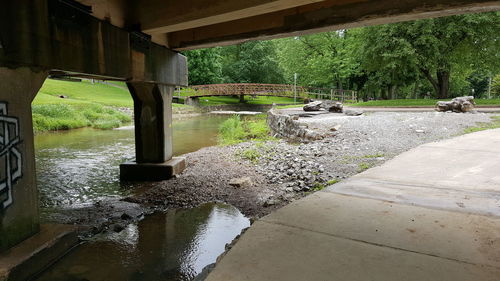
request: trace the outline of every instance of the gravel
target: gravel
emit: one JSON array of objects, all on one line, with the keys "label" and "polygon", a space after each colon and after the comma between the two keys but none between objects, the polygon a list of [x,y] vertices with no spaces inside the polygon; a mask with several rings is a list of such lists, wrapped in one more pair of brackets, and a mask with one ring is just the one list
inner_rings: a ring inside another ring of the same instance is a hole
[{"label": "gravel", "polygon": [[[468,127],[474,126],[479,122],[490,122],[490,114],[467,114],[428,112],[412,113],[399,112],[395,113],[378,112],[355,116],[346,116],[342,114],[324,114],[308,118],[300,118],[299,121],[308,125],[310,129],[326,136],[323,140],[298,144],[292,144],[284,141],[248,142],[232,146],[204,148],[196,152],[187,154],[188,167],[184,173],[174,179],[157,183],[151,183],[146,191],[125,200],[156,208],[186,208],[213,201],[221,201],[234,205],[249,217],[259,217],[325,186],[349,177],[375,165],[379,165],[398,154],[422,144],[459,135]],[[251,186],[237,187],[228,184],[231,180],[248,176],[252,182]],[[253,155],[253,159],[245,159],[245,155]]]}]

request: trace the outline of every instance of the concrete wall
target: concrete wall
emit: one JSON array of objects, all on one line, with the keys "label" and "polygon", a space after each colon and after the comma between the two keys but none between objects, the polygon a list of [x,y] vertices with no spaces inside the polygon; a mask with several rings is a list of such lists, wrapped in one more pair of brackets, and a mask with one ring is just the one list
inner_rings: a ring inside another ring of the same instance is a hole
[{"label": "concrete wall", "polygon": [[47,76],[47,72],[34,72],[27,68],[13,70],[0,67],[0,115],[0,171],[0,252],[5,250],[18,243],[37,232],[39,228],[38,197],[35,168],[33,132],[31,113],[31,102]]}]

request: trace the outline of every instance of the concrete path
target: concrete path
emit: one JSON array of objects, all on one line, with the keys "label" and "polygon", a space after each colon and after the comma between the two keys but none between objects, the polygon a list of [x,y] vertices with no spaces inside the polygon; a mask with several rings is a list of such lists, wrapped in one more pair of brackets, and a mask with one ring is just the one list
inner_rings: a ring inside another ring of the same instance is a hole
[{"label": "concrete path", "polygon": [[241,281],[245,280],[336,281],[405,281],[465,281],[500,280],[500,129],[475,133],[440,142],[423,145],[402,154],[381,166],[376,167],[291,204],[257,221],[222,259],[206,281]]}]

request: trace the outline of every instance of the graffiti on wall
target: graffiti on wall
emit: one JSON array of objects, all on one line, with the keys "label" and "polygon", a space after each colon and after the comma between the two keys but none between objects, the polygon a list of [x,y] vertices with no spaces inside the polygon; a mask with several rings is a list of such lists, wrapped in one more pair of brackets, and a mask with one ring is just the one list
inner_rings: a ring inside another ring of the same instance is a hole
[{"label": "graffiti on wall", "polygon": [[19,120],[16,117],[8,116],[8,110],[7,103],[3,102],[0,102],[0,210],[5,209],[13,203],[12,192],[12,188],[16,181],[22,177],[22,156],[17,146],[21,143],[20,136]]}]

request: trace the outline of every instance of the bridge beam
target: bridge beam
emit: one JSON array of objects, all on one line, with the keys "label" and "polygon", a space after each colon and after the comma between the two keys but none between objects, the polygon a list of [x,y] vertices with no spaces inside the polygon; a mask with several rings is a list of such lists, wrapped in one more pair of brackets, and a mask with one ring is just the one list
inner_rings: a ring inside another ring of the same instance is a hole
[{"label": "bridge beam", "polygon": [[285,9],[224,22],[171,32],[166,34],[169,47],[176,50],[186,50],[234,44],[256,39],[263,40],[293,36],[300,36],[313,33],[373,25],[382,24],[467,13],[495,11],[500,9],[500,0],[430,0],[426,1],[414,0],[399,1],[387,0],[325,0],[289,9]]},{"label": "bridge beam", "polygon": [[19,243],[39,230],[38,195],[36,184],[34,146],[34,139],[31,114],[31,103],[47,76],[47,71],[33,71],[28,68],[10,69],[0,66],[0,252],[5,250]]},{"label": "bridge beam", "polygon": [[127,84],[134,101],[135,136],[136,142],[136,161],[128,162],[120,165],[120,178],[123,180],[162,180],[170,178],[174,175],[181,173],[185,166],[185,159],[179,157],[173,158],[172,133],[172,105],[171,105],[174,87],[159,84],[142,82],[131,82]]}]

